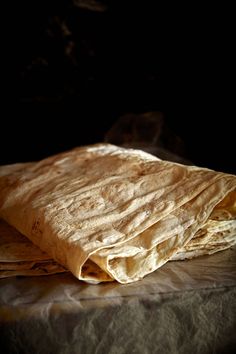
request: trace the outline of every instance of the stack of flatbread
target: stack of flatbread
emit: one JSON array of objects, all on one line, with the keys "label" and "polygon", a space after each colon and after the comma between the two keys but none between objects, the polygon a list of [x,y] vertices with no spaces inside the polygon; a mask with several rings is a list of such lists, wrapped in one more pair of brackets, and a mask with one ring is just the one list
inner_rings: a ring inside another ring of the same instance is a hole
[{"label": "stack of flatbread", "polygon": [[[236,176],[231,175],[193,166],[186,166],[171,162],[161,160],[140,150],[126,149],[107,144],[99,144],[79,148],[47,158],[39,162],[4,166],[0,167],[0,217],[17,230],[1,222],[0,264],[2,272],[18,272],[20,267],[22,274],[32,274],[41,268],[41,274],[69,270],[79,279],[92,283],[116,280],[121,283],[127,283],[135,281],[154,271],[170,260],[179,260],[212,253],[228,248],[236,243]],[[4,227],[7,235],[11,234],[12,239],[4,240]]]},{"label": "stack of flatbread", "polygon": [[67,270],[65,268],[52,259],[50,258],[48,254],[42,251],[27,238],[21,234],[14,228],[2,220],[0,220],[0,278],[15,276],[26,276],[47,275],[57,273],[65,272]]}]

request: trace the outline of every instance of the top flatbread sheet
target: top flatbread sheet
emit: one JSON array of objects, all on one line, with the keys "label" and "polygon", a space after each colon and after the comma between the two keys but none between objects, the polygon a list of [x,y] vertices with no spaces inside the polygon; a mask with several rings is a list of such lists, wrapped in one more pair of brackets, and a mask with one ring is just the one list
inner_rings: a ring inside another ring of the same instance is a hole
[{"label": "top flatbread sheet", "polygon": [[54,259],[68,269],[79,279],[92,283],[116,280],[121,283],[127,283],[139,280],[171,259],[182,259],[215,252],[227,248],[236,243],[236,176],[231,175],[193,166],[186,166],[171,162],[161,160],[140,150],[126,149],[107,144],[98,144],[79,148],[47,158],[39,162],[4,166],[0,167],[0,217],[14,227]]}]

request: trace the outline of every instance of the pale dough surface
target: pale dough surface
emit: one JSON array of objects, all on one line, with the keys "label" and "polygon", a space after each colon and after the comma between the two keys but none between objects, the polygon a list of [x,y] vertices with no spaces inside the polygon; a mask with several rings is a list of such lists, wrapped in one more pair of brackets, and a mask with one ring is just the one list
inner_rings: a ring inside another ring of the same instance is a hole
[{"label": "pale dough surface", "polygon": [[231,175],[193,166],[186,166],[171,162],[161,160],[140,150],[126,149],[108,144],[98,144],[90,146],[76,148],[70,151],[53,156],[36,163],[19,164],[0,167],[0,217],[14,227],[55,260],[69,270],[79,279],[93,283],[116,280],[122,283],[137,281],[172,259],[182,259],[204,254],[209,254],[228,248],[236,243],[236,176]]}]

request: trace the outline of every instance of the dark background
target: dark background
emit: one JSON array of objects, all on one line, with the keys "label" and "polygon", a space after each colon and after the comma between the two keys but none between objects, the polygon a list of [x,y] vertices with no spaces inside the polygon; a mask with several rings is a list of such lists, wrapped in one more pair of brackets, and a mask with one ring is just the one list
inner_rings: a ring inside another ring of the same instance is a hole
[{"label": "dark background", "polygon": [[234,101],[235,83],[233,26],[230,18],[231,10],[216,6],[209,8],[180,6],[166,9],[158,8],[148,1],[108,1],[56,0],[41,1],[21,1],[17,25],[14,34],[16,72],[13,86],[15,99],[9,106],[14,106],[13,118],[7,115],[1,125],[6,139],[1,140],[1,164],[39,159],[54,153],[80,145],[92,143],[103,140],[105,134],[116,120],[124,114],[157,111],[163,112],[166,123],[184,141],[188,157],[196,164],[236,174],[234,121],[235,117]]}]

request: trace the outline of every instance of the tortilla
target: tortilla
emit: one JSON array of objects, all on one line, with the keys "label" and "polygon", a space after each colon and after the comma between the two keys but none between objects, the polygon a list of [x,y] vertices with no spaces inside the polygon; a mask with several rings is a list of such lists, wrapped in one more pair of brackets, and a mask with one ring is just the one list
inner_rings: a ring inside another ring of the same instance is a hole
[{"label": "tortilla", "polygon": [[[204,228],[205,241],[210,234],[217,235],[222,220],[233,229],[230,241],[225,236],[228,232],[227,226],[218,239],[225,241],[224,249],[236,243],[235,227],[236,217],[236,176],[193,166],[186,166],[171,162],[161,160],[140,150],[126,149],[107,144],[98,144],[90,146],[76,148],[70,151],[53,156],[36,163],[22,164],[0,167],[0,216],[13,226],[54,259],[72,272],[78,279],[93,283],[116,280],[121,283],[129,283],[140,279],[172,259],[178,254],[187,255],[188,251],[185,247],[191,245],[191,256],[198,255],[191,241]],[[204,255],[222,249],[213,245],[210,251],[202,240],[200,247]],[[214,220],[214,233],[209,227]]]}]

